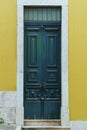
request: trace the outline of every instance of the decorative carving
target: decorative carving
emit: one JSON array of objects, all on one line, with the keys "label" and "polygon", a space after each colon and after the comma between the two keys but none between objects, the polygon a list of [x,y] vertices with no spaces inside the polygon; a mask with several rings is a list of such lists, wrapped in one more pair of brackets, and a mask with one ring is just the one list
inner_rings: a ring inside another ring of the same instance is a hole
[{"label": "decorative carving", "polygon": [[58,98],[59,98],[58,89],[45,89],[44,92],[45,98],[55,98],[53,99]]},{"label": "decorative carving", "polygon": [[41,99],[43,96],[45,100],[49,98],[50,99],[54,98],[52,99],[56,100],[54,99],[59,99],[59,93],[58,95],[59,90],[57,89],[50,89],[42,87],[40,88],[31,89],[27,88],[26,90],[26,94],[25,92],[26,98],[25,96],[26,100],[27,100],[31,99],[29,100],[33,99],[37,99],[41,100]]},{"label": "decorative carving", "polygon": [[41,96],[40,89],[31,89],[27,88],[26,91],[25,95],[27,96],[25,97],[27,101],[27,99],[31,99],[34,98],[32,99],[36,98],[40,98]]}]

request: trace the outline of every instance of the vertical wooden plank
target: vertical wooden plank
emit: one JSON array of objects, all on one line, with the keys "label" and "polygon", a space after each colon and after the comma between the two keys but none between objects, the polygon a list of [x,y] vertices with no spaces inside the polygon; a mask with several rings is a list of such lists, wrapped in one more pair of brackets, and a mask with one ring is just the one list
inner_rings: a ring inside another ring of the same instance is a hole
[{"label": "vertical wooden plank", "polygon": [[28,17],[29,9],[27,7],[24,12],[24,20],[27,21],[28,21]]},{"label": "vertical wooden plank", "polygon": [[43,8],[43,21],[47,21],[47,9],[45,8]]},{"label": "vertical wooden plank", "polygon": [[56,21],[56,19],[55,8],[53,8],[52,11],[52,21]]},{"label": "vertical wooden plank", "polygon": [[37,13],[37,8],[34,8],[33,11],[34,12],[33,15],[33,21],[38,21],[37,17],[38,11]]},{"label": "vertical wooden plank", "polygon": [[48,21],[51,21],[51,8],[48,8],[47,11]]},{"label": "vertical wooden plank", "polygon": [[57,10],[56,8],[56,21],[60,21],[61,19],[61,11],[59,7]]}]

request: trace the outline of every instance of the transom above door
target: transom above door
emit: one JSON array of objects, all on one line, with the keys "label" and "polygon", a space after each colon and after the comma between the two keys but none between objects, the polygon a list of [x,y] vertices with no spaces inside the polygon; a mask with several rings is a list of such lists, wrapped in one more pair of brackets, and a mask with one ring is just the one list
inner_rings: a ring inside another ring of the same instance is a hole
[{"label": "transom above door", "polygon": [[56,22],[50,21],[49,23],[48,21],[44,22],[39,22],[33,21],[35,22],[30,22],[26,21],[24,27],[24,115],[25,119],[60,119],[61,99],[61,25]]}]

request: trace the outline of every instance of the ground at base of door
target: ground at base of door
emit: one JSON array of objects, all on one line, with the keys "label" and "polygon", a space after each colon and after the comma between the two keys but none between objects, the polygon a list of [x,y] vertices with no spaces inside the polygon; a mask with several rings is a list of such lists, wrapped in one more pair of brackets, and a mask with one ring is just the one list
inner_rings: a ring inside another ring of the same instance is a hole
[{"label": "ground at base of door", "polygon": [[16,125],[4,124],[0,124],[0,130],[70,130],[70,128],[25,128],[17,127]]},{"label": "ground at base of door", "polygon": [[53,128],[24,128],[21,130],[70,130],[70,128],[55,128],[57,129]]},{"label": "ground at base of door", "polygon": [[16,125],[3,124],[0,124],[0,130],[16,130]]}]

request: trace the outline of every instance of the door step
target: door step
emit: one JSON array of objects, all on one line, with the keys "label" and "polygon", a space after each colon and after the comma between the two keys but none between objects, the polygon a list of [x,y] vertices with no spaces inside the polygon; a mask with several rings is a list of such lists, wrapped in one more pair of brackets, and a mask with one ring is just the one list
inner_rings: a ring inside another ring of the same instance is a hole
[{"label": "door step", "polygon": [[27,126],[42,126],[40,127],[45,126],[43,127],[48,126],[46,127],[53,126],[60,126],[61,124],[61,120],[24,120],[24,125]]},{"label": "door step", "polygon": [[70,127],[62,127],[61,124],[61,120],[24,120],[24,127],[23,125],[22,130],[70,130]]},{"label": "door step", "polygon": [[62,126],[58,127],[50,128],[52,127],[47,128],[49,127],[44,128],[36,127],[38,128],[33,128],[25,127],[27,128],[22,128],[22,130],[70,130],[70,127],[60,127]]}]

